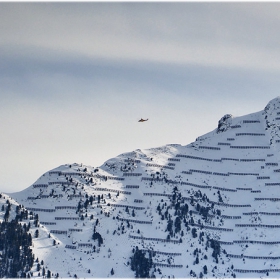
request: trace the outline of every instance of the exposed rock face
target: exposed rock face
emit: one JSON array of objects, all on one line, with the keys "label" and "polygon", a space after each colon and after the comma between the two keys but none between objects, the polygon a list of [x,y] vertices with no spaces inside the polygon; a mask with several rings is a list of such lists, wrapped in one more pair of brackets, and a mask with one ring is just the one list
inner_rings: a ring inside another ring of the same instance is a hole
[{"label": "exposed rock face", "polygon": [[232,116],[231,114],[227,114],[225,115],[219,120],[218,124],[217,133],[224,132],[229,128],[232,122]]}]

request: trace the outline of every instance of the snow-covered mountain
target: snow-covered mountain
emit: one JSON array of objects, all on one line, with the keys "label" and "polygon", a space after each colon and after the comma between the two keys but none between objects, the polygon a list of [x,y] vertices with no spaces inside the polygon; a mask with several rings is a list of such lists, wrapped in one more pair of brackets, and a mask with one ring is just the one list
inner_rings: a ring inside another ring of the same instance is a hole
[{"label": "snow-covered mountain", "polygon": [[[35,263],[32,269],[34,277],[42,276],[43,266],[55,275],[59,272],[59,277],[97,278],[132,278],[138,276],[139,258],[139,249],[147,262],[146,266],[150,276],[184,278],[197,277],[210,278],[236,277],[240,278],[279,277],[280,273],[280,193],[280,166],[280,96],[269,102],[263,111],[239,117],[226,115],[219,121],[216,129],[198,138],[189,145],[170,144],[162,147],[125,153],[109,160],[97,168],[75,163],[62,165],[44,174],[30,187],[20,192],[9,194],[13,209],[19,204],[24,206],[29,212],[39,216],[39,228],[32,225],[30,230],[34,236],[36,229],[40,231],[37,238],[33,237],[33,252],[36,258],[45,262],[38,271]],[[8,196],[2,193],[2,203],[4,204]]]}]

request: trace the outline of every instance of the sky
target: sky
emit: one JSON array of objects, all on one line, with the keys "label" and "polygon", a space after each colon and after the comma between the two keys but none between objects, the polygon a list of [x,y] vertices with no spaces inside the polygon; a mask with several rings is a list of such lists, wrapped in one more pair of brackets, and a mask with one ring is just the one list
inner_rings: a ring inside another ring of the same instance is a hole
[{"label": "sky", "polygon": [[[24,2],[0,2],[0,192],[18,192],[30,186],[44,173],[63,164],[76,162],[95,167],[102,165],[105,161],[120,154],[138,149],[147,149],[173,143],[187,145],[200,136],[216,128],[219,120],[225,114],[240,116],[262,110],[270,100],[280,95],[280,32],[280,3],[276,2],[122,2]],[[149,118],[148,122],[138,123],[139,118]]]}]

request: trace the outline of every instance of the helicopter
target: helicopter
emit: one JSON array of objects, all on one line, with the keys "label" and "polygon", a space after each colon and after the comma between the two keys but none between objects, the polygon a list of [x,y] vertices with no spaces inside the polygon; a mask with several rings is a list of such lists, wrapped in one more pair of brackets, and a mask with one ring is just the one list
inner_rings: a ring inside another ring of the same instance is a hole
[{"label": "helicopter", "polygon": [[141,118],[138,122],[143,122],[148,121],[148,119],[144,120],[146,119]]}]

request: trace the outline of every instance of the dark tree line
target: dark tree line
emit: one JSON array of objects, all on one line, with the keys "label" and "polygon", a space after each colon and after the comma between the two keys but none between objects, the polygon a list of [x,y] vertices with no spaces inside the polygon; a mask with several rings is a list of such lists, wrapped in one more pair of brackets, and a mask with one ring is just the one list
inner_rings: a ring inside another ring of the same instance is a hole
[{"label": "dark tree line", "polygon": [[17,220],[12,220],[11,222],[3,221],[0,225],[0,251],[2,251],[2,255],[0,261],[0,277],[12,278],[21,277],[26,277],[26,273],[32,268],[34,260],[34,256],[30,248],[32,245],[32,237],[30,233],[28,233],[29,227],[25,225],[21,225]]},{"label": "dark tree line", "polygon": [[146,256],[146,252],[143,252],[141,249],[140,251],[136,245],[136,249],[133,249],[133,255],[131,258],[131,270],[134,271],[135,271],[135,277],[138,278],[151,278],[150,273],[150,269],[152,268],[153,264],[152,258],[152,254],[151,252],[147,253],[149,254],[148,259]]}]

